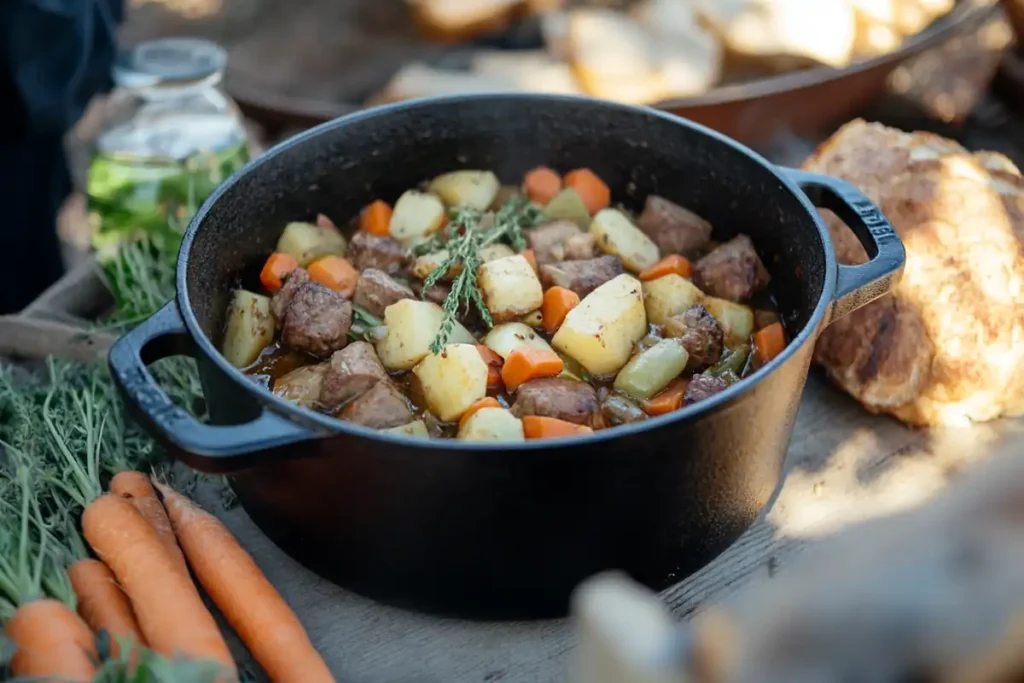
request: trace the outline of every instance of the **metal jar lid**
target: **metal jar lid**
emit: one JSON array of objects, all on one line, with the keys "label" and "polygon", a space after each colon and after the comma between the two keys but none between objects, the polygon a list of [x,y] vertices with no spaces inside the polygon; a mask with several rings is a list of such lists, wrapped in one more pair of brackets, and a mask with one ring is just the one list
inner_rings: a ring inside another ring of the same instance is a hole
[{"label": "metal jar lid", "polygon": [[120,53],[115,63],[113,76],[116,84],[123,87],[142,87],[166,84],[180,84],[199,81],[223,71],[227,62],[227,53],[222,47],[208,40],[192,38],[168,38],[141,43]]}]

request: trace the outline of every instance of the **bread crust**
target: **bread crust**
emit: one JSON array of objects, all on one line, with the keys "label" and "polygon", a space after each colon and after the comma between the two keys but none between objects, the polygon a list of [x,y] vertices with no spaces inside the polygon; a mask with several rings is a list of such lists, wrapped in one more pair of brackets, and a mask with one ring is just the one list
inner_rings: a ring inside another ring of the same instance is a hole
[{"label": "bread crust", "polygon": [[[804,163],[805,170],[836,176],[854,184],[880,206],[906,245],[907,263],[902,280],[893,293],[831,325],[820,338],[814,356],[831,378],[872,412],[886,412],[914,425],[958,425],[1022,413],[1024,404],[1024,177],[1008,158],[993,152],[970,153],[955,142],[928,133],[907,133],[856,119],[839,130]],[[836,216],[823,211],[840,263],[855,264],[865,262],[867,255],[850,230]]]}]

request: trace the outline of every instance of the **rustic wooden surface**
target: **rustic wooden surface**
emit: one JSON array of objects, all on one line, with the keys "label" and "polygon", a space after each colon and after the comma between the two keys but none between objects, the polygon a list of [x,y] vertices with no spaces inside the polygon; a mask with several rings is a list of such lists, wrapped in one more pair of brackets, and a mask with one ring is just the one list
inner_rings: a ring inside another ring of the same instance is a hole
[{"label": "rustic wooden surface", "polygon": [[[936,431],[911,430],[889,418],[869,415],[814,373],[805,392],[786,464],[786,481],[769,511],[737,543],[703,570],[661,594],[675,616],[685,619],[702,605],[718,603],[752,581],[768,580],[806,547],[852,523],[914,506],[944,489],[957,472],[993,452],[996,445],[1024,447],[1024,421],[1003,421],[960,430]],[[325,582],[292,561],[263,536],[240,508],[221,513],[222,517],[288,601],[309,630],[314,643],[338,676],[345,683],[552,683],[565,680],[574,639],[570,622],[563,620],[529,623],[478,623],[429,617],[375,604]],[[222,509],[214,487],[200,485],[196,495],[210,510]]]}]

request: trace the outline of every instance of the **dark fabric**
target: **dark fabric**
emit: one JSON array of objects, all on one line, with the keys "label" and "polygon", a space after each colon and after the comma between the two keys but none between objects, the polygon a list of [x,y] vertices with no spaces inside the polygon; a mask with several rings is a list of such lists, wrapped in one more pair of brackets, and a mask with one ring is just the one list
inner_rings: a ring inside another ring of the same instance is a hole
[{"label": "dark fabric", "polygon": [[0,270],[0,314],[18,311],[60,276],[62,270],[55,215],[72,188],[62,143],[64,135],[75,125],[93,96],[110,88],[111,70],[116,53],[116,28],[123,16],[123,0],[0,0],[0,102],[5,112],[0,117],[0,206],[4,206],[4,219],[0,224],[0,254],[5,254],[5,267]]}]

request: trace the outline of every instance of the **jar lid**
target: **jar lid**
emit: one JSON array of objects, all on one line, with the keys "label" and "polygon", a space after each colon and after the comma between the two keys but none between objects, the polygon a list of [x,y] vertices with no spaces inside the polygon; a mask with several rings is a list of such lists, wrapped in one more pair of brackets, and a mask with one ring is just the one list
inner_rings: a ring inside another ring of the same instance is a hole
[{"label": "jar lid", "polygon": [[196,82],[223,71],[227,62],[227,53],[222,47],[208,40],[192,38],[168,38],[141,43],[120,53],[114,65],[114,82],[121,87],[142,87],[173,83]]}]

